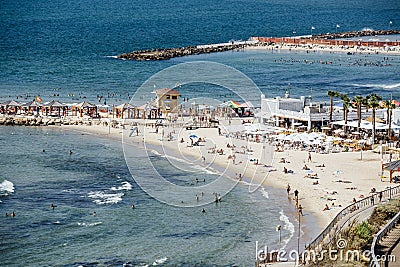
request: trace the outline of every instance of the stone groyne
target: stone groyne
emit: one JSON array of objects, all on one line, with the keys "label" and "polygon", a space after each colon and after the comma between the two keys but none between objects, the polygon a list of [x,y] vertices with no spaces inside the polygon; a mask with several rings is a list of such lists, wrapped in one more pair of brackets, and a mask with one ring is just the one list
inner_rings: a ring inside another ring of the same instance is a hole
[{"label": "stone groyne", "polygon": [[236,50],[245,48],[249,44],[243,43],[237,43],[239,44],[231,43],[216,45],[194,46],[190,46],[179,48],[169,48],[161,49],[145,50],[135,51],[118,55],[117,58],[127,60],[137,60],[141,61],[146,60],[167,60],[172,58],[193,55],[221,52],[232,50]]}]

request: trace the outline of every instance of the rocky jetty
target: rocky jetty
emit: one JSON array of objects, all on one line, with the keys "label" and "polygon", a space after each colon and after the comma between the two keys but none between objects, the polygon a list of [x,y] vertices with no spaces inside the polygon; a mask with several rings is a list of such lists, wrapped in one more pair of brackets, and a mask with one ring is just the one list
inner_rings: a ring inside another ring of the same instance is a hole
[{"label": "rocky jetty", "polygon": [[43,117],[45,118],[39,117],[0,117],[0,125],[11,126],[45,126],[54,125],[58,126],[63,125],[80,125],[85,124],[90,125],[94,122],[90,121],[84,120],[71,120],[63,118],[49,118]]},{"label": "rocky jetty", "polygon": [[246,44],[226,44],[224,45],[220,45],[212,46],[214,45],[204,46],[189,46],[181,48],[171,48],[161,49],[145,50],[135,51],[118,55],[117,58],[127,60],[140,60],[138,61],[147,60],[167,60],[172,58],[193,55],[221,52],[232,50],[242,49],[248,45]]},{"label": "rocky jetty", "polygon": [[313,35],[313,38],[320,39],[336,39],[351,38],[367,36],[391,35],[395,34],[399,34],[399,30],[366,30],[362,31],[354,31],[350,32],[334,33],[329,33],[323,34]]}]

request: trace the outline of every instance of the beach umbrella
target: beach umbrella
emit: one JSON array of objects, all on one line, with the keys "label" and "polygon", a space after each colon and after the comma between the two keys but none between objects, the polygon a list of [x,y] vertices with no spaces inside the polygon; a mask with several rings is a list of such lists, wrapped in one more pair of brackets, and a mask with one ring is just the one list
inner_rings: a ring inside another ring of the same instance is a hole
[{"label": "beach umbrella", "polygon": [[343,172],[342,170],[341,170],[335,170],[332,174],[337,176],[344,173]]},{"label": "beach umbrella", "polygon": [[189,137],[189,138],[194,139],[198,138],[198,136],[194,134],[191,134]]}]

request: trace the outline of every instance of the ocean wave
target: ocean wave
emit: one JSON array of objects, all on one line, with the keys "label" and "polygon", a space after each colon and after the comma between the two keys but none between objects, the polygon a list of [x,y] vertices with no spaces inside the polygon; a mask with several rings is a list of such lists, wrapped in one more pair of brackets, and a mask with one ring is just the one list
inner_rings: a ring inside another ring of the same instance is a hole
[{"label": "ocean wave", "polygon": [[164,263],[169,259],[166,257],[163,258],[155,260],[152,264],[152,266],[156,266]]},{"label": "ocean wave", "polygon": [[132,189],[132,185],[128,182],[127,181],[123,182],[121,186],[117,187],[112,187],[111,190],[116,191],[126,190],[130,190]]},{"label": "ocean wave", "polygon": [[368,88],[372,88],[385,89],[389,90],[397,88],[400,88],[400,83],[395,83],[397,84],[352,84],[352,86]]},{"label": "ocean wave", "polygon": [[77,225],[80,226],[89,227],[99,225],[103,223],[101,222],[87,223],[83,222],[78,222]]},{"label": "ocean wave", "polygon": [[4,181],[0,183],[0,196],[6,196],[10,194],[14,193],[14,184],[11,182],[7,180],[4,180]]},{"label": "ocean wave", "polygon": [[122,195],[123,197],[124,193],[107,193],[99,191],[94,191],[96,192],[90,192],[88,193],[88,197],[93,199],[93,202],[100,205],[107,204],[115,204],[121,201],[122,201]]},{"label": "ocean wave", "polygon": [[280,215],[279,220],[280,218],[280,221],[284,222],[283,229],[289,232],[289,234],[290,234],[288,238],[284,240],[283,241],[284,244],[282,248],[285,248],[288,243],[294,235],[295,231],[295,227],[293,223],[291,223],[289,219],[283,212],[283,210],[282,209],[279,213]]}]

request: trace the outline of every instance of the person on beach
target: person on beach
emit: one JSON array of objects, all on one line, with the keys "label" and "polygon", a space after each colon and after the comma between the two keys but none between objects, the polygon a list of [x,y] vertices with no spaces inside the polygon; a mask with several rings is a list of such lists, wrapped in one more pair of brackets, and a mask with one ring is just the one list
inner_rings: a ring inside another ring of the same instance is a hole
[{"label": "person on beach", "polygon": [[297,201],[298,200],[298,196],[299,192],[297,189],[294,191],[294,197]]},{"label": "person on beach", "polygon": [[298,211],[301,216],[303,216],[302,209],[303,211],[302,205],[299,205],[298,207]]},{"label": "person on beach", "polygon": [[312,152],[308,152],[308,162],[312,162],[311,153]]},{"label": "person on beach", "polygon": [[299,202],[297,198],[295,200],[295,206],[297,210],[299,207]]},{"label": "person on beach", "polygon": [[371,195],[370,199],[371,205],[374,205],[374,195]]},{"label": "person on beach", "polygon": [[288,184],[287,187],[286,191],[287,191],[288,196],[289,196],[291,189],[290,184]]},{"label": "person on beach", "polygon": [[329,204],[326,204],[324,209],[323,210],[323,211],[330,210],[330,209],[328,205]]},{"label": "person on beach", "polygon": [[378,194],[378,198],[380,203],[382,200],[382,195],[383,197],[382,192],[381,190]]}]

